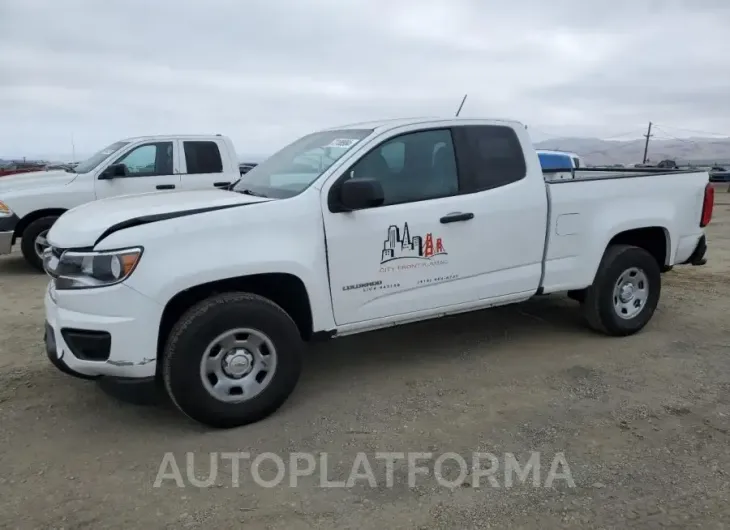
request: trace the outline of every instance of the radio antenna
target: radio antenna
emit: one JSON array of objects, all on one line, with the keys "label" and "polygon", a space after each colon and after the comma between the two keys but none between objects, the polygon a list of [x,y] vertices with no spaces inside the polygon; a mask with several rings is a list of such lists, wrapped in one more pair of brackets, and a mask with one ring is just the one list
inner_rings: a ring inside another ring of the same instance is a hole
[{"label": "radio antenna", "polygon": [[458,117],[462,109],[467,98],[467,95],[469,94],[465,94],[462,100],[456,113],[456,117]]}]

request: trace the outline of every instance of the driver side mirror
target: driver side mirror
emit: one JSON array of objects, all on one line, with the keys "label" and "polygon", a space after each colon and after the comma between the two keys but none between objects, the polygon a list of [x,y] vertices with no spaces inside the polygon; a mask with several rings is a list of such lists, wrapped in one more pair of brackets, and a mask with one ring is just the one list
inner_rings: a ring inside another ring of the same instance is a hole
[{"label": "driver side mirror", "polygon": [[384,202],[384,192],[381,183],[377,180],[372,178],[358,177],[354,177],[346,180],[342,182],[339,192],[339,200],[342,211],[350,211],[372,207],[381,206]]},{"label": "driver side mirror", "polygon": [[115,178],[124,177],[128,176],[129,172],[127,166],[122,163],[116,163],[118,164],[113,164],[108,167],[99,175],[98,180],[111,180]]}]

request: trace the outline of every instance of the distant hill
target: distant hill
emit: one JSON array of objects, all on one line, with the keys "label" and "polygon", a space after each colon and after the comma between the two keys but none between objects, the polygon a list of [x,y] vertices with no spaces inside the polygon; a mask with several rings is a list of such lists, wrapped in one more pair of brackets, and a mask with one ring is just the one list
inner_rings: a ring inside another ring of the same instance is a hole
[{"label": "distant hill", "polygon": [[[590,138],[569,138],[565,137],[538,142],[534,145],[540,149],[553,149],[574,152],[578,154],[590,165],[602,165],[621,164],[628,165],[642,162],[645,140],[613,141]],[[688,163],[701,164],[730,164],[730,138],[688,138],[670,140],[650,139],[648,154],[649,161],[656,163],[665,159],[671,159],[680,164]]]}]

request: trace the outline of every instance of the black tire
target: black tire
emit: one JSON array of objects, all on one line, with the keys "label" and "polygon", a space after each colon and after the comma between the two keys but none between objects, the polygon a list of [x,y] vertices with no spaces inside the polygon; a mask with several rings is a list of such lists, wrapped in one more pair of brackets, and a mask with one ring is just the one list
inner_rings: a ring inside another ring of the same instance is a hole
[{"label": "black tire", "polygon": [[[266,298],[248,293],[225,293],[210,297],[194,306],[183,315],[170,332],[162,360],[162,374],[166,390],[174,404],[186,415],[196,421],[215,428],[232,428],[256,422],[272,414],[285,402],[296,386],[301,370],[303,342],[295,322],[281,307]],[[257,395],[248,400],[235,403],[225,402],[214,397],[206,389],[200,374],[200,365],[206,348],[215,338],[228,331],[240,327],[246,327],[258,330],[268,336],[276,349],[277,365],[270,383]]]},{"label": "black tire", "polygon": [[38,219],[32,222],[23,230],[21,242],[21,251],[26,261],[33,267],[41,272],[44,272],[42,259],[36,254],[35,247],[35,241],[37,237],[42,231],[48,231],[58,218],[58,216],[47,216]]},{"label": "black tire", "polygon": [[[585,301],[582,305],[584,316],[590,327],[597,331],[614,336],[628,336],[641,330],[649,321],[652,317],[658,304],[661,290],[661,277],[660,268],[654,257],[644,249],[628,245],[613,245],[607,249],[599,266],[594,282],[586,291]],[[641,311],[632,318],[626,319],[619,316],[614,307],[614,287],[621,274],[632,267],[640,268],[645,274],[648,282],[649,292],[645,303]]]}]

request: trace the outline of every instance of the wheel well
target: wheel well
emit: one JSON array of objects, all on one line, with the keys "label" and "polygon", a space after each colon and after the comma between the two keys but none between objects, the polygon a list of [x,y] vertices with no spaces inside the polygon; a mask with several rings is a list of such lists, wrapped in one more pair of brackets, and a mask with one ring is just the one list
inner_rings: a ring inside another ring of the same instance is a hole
[{"label": "wheel well", "polygon": [[642,248],[651,254],[657,262],[661,269],[668,263],[669,257],[669,241],[665,229],[661,227],[648,227],[624,231],[613,237],[608,245],[621,244],[631,245]]},{"label": "wheel well", "polygon": [[313,326],[310,302],[306,289],[302,280],[293,275],[285,273],[266,273],[211,282],[193,287],[177,294],[167,303],[162,316],[158,338],[157,350],[159,359],[161,357],[167,338],[173,326],[186,311],[195,304],[215,294],[238,291],[256,294],[264,297],[276,303],[290,315],[296,324],[304,341],[311,338]]},{"label": "wheel well", "polygon": [[48,216],[60,216],[68,210],[57,208],[51,209],[38,210],[30,213],[23,217],[18,223],[15,229],[13,239],[22,238],[22,234],[26,227],[36,220]]}]

